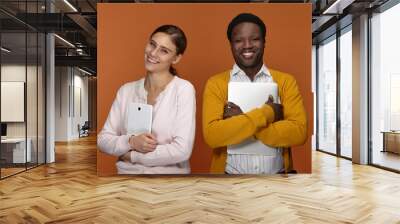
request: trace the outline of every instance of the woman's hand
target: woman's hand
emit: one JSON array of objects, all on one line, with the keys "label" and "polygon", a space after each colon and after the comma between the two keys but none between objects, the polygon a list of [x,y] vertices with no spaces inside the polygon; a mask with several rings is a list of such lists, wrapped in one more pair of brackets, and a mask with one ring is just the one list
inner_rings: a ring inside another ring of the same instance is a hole
[{"label": "woman's hand", "polygon": [[146,153],[154,151],[156,149],[157,145],[158,144],[154,135],[148,133],[144,133],[137,136],[131,136],[129,139],[129,143],[131,147],[134,150],[142,153]]},{"label": "woman's hand", "polygon": [[119,157],[119,160],[126,162],[131,162],[131,152],[133,151],[129,151],[123,155]]}]

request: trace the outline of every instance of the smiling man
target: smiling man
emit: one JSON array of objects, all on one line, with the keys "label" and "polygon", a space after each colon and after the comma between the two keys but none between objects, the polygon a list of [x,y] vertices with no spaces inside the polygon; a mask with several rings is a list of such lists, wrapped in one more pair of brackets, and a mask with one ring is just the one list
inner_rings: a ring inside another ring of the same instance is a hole
[{"label": "smiling man", "polygon": [[[230,43],[232,53],[235,63],[232,69],[213,76],[208,80],[204,91],[203,102],[203,134],[206,142],[213,150],[211,173],[244,174],[275,174],[289,169],[289,160],[287,150],[283,155],[283,149],[302,144],[307,140],[307,122],[303,101],[296,82],[293,76],[279,71],[267,68],[263,61],[264,51],[266,40],[266,26],[260,18],[252,14],[244,13],[235,17],[230,23],[227,30],[227,37]],[[242,112],[241,108],[228,100],[228,82],[275,82],[278,86],[279,104],[269,100],[262,106],[246,113]],[[230,150],[227,154],[227,146],[238,144],[251,137],[261,142],[265,150],[261,153],[240,154]]]}]

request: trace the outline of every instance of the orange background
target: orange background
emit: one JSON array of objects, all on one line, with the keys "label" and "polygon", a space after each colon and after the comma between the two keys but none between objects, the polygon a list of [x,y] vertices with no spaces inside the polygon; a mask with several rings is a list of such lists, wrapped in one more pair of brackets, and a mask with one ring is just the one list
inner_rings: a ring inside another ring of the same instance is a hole
[{"label": "orange background", "polygon": [[[197,110],[196,119],[196,137],[191,160],[192,173],[208,173],[211,161],[211,150],[203,140],[201,120],[202,116],[202,95],[206,80],[212,75],[232,68],[234,62],[226,35],[227,26],[233,17],[242,12],[250,12],[260,17],[267,26],[267,33],[264,60],[267,67],[293,74],[297,80],[308,115],[308,139],[304,146],[294,148],[293,152],[295,169],[302,173],[311,173],[311,138],[313,123],[313,98],[311,90],[311,4],[269,4],[263,3],[223,4],[212,3],[208,4],[166,4],[147,3],[139,4],[104,4],[98,4],[98,75],[97,83],[98,91],[97,95],[98,133],[103,126],[119,86],[127,82],[139,79],[145,75],[144,64],[144,48],[151,33],[159,26],[165,24],[173,24],[179,26],[187,34],[188,46],[182,59],[176,67],[181,77],[193,83],[196,89]],[[98,151],[97,158],[97,167],[98,175],[103,176],[116,174],[115,162],[116,158]]]}]

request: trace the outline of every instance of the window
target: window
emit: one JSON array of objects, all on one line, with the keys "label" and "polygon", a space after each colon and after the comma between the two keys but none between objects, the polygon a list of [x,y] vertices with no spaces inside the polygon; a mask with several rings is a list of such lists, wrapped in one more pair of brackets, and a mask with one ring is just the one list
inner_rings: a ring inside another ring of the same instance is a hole
[{"label": "window", "polygon": [[333,36],[319,46],[318,51],[318,57],[317,61],[318,65],[318,91],[317,89],[318,99],[317,105],[318,111],[318,131],[317,135],[318,137],[317,141],[318,141],[317,149],[336,154],[336,83],[336,76],[337,78],[336,69],[336,36]]},{"label": "window", "polygon": [[[397,170],[400,170],[400,158],[399,154],[393,153],[393,149],[388,149],[384,144],[392,145],[394,149],[400,149],[400,144],[399,137],[393,137],[394,136],[400,136],[400,133],[396,132],[400,130],[400,65],[399,61],[400,43],[400,32],[398,28],[398,22],[400,19],[400,4],[399,4],[379,14],[374,14],[371,20],[371,100],[370,98],[371,109],[370,113],[371,119],[371,130],[372,150],[371,159],[373,164]],[[385,136],[393,135],[391,139],[385,139]]]},{"label": "window", "polygon": [[352,38],[351,25],[345,29],[340,37],[340,155],[345,157],[352,158]]}]

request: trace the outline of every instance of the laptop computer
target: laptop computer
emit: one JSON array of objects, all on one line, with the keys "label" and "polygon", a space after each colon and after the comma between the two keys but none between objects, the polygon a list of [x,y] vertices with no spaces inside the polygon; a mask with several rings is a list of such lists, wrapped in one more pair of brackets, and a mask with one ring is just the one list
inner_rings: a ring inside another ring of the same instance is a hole
[{"label": "laptop computer", "polygon": [[232,102],[239,106],[243,112],[247,112],[251,110],[261,106],[266,103],[270,95],[274,98],[275,103],[279,102],[278,95],[278,85],[274,82],[259,82],[255,83],[251,82],[230,82],[228,85],[228,101]]},{"label": "laptop computer", "polygon": [[[267,102],[270,95],[274,98],[274,103],[280,102],[278,95],[278,87],[276,83],[272,82],[260,82],[256,83],[250,82],[230,82],[228,85],[228,101],[232,102],[239,106],[245,114],[253,109],[260,107]],[[240,143],[235,145],[231,145],[227,146],[229,154],[247,154],[270,155],[275,155],[276,151],[274,150],[265,150],[269,147],[253,137],[252,137]]]}]

